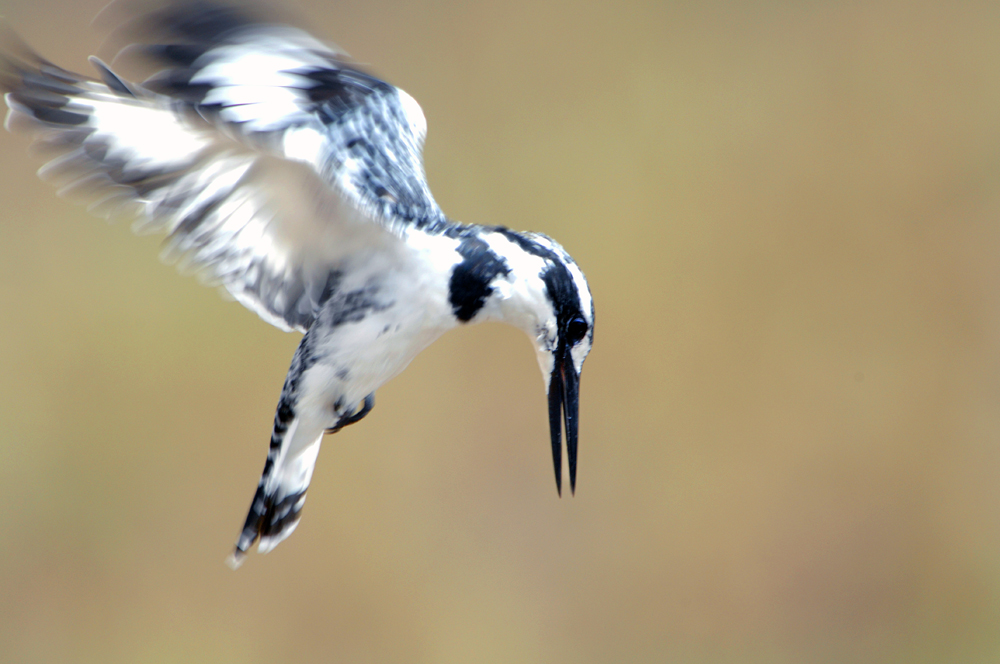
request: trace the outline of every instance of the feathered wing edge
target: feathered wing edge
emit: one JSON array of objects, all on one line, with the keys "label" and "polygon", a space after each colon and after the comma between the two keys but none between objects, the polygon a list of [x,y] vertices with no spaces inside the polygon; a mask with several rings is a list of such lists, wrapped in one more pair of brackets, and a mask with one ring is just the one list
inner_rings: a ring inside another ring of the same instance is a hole
[{"label": "feathered wing edge", "polygon": [[[104,82],[71,73],[34,54],[18,40],[2,54],[0,80],[8,106],[7,129],[35,133],[37,147],[52,160],[40,169],[40,176],[57,184],[64,195],[83,195],[91,201],[91,210],[107,215],[128,212],[137,214],[136,232],[166,232],[165,259],[179,260],[182,269],[199,272],[206,282],[221,284],[230,294],[264,319],[283,329],[306,330],[334,283],[335,264],[367,234],[378,233],[377,224],[365,223],[363,213],[321,179],[311,163],[250,146],[205,120],[196,110],[165,96],[123,81],[101,62],[93,60]],[[293,125],[284,133],[285,142],[320,151],[324,138],[314,131]]]},{"label": "feathered wing edge", "polygon": [[221,285],[240,302],[280,329],[307,330],[332,285],[337,265],[363,240],[387,231],[401,241],[411,227],[431,231],[449,226],[426,185],[421,152],[427,125],[418,104],[404,92],[346,63],[341,52],[292,27],[267,23],[247,9],[222,4],[178,2],[133,22],[132,33],[163,40],[160,45],[126,47],[124,54],[140,51],[162,68],[142,85],[128,83],[97,59],[92,60],[103,82],[68,72],[36,55],[19,40],[7,38],[0,83],[8,92],[8,129],[35,131],[41,145],[58,155],[40,174],[62,185],[62,193],[88,195],[98,213],[138,212],[137,232],[165,232],[168,236],[165,256]]},{"label": "feathered wing edge", "polygon": [[[438,226],[447,222],[429,190],[423,168],[422,150],[427,127],[420,105],[408,94],[357,67],[338,47],[320,41],[303,30],[281,23],[261,7],[209,2],[175,2],[134,22],[130,36],[147,45],[127,47],[124,54],[138,50],[160,68],[143,85],[197,110],[199,114],[255,142],[278,144],[284,157],[306,161],[371,221],[398,235],[405,234],[407,226]],[[320,134],[323,141],[310,140]]]}]

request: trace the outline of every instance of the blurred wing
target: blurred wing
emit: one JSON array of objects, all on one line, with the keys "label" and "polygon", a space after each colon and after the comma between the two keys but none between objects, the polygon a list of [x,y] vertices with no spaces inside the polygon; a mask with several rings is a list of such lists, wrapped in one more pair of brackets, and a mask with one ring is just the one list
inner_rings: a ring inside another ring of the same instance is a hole
[{"label": "blurred wing", "polygon": [[389,229],[399,242],[410,225],[424,226],[443,217],[427,190],[420,159],[424,120],[418,106],[403,92],[358,72],[340,68],[333,52],[298,30],[244,22],[238,30],[220,20],[211,23],[223,32],[205,29],[205,10],[174,10],[154,17],[164,29],[192,38],[186,43],[148,49],[176,65],[162,72],[145,87],[126,84],[96,59],[103,83],[72,74],[32,55],[6,56],[2,74],[9,111],[6,127],[36,131],[38,144],[58,154],[39,174],[62,184],[64,191],[89,193],[97,210],[111,213],[130,208],[141,214],[136,230],[167,232],[166,253],[225,287],[238,301],[282,329],[308,329],[325,298],[336,288],[348,257],[385,247]]},{"label": "blurred wing", "polygon": [[337,187],[339,193],[383,225],[399,233],[406,224],[427,225],[444,219],[432,196],[423,171],[422,150],[427,124],[418,103],[408,94],[348,64],[345,54],[295,28],[262,21],[243,8],[202,3],[178,4],[151,15],[141,24],[142,38],[158,45],[140,47],[143,53],[166,67],[144,82],[144,86],[194,109],[202,116],[255,145],[279,151],[282,155],[308,163],[326,180]]}]

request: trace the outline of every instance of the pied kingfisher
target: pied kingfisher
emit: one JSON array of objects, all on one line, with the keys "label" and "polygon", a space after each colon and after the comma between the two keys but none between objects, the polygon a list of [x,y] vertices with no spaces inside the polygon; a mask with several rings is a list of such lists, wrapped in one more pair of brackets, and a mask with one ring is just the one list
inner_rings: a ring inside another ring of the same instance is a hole
[{"label": "pied kingfisher", "polygon": [[39,171],[67,191],[87,194],[100,214],[134,213],[137,231],[166,232],[165,255],[195,269],[272,325],[305,333],[294,355],[279,399],[264,470],[230,562],[236,567],[257,539],[260,553],[270,550],[296,528],[323,436],[360,420],[373,409],[375,390],[403,370],[421,350],[454,326],[488,320],[505,321],[525,331],[533,341],[546,386],[556,486],[561,494],[561,428],[565,426],[570,486],[575,489],[578,428],[579,374],[593,343],[594,305],[584,274],[559,244],[542,234],[451,222],[438,207],[425,180],[421,152],[427,126],[419,105],[410,95],[351,64],[343,52],[262,13],[220,4],[175,2],[129,23],[129,39],[140,40],[118,53],[155,65],[159,70],[141,84],[127,82],[95,57],[90,60],[101,77],[95,80],[61,69],[15,41],[4,50],[0,75],[9,108],[6,128],[31,131],[42,146],[57,155]]}]

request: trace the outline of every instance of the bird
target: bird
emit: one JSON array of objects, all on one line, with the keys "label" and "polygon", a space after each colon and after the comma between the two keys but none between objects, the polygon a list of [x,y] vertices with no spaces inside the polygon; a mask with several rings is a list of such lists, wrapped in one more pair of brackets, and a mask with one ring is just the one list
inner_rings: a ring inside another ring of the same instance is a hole
[{"label": "bird", "polygon": [[65,193],[82,195],[98,215],[134,217],[134,231],[165,233],[164,257],[219,287],[273,326],[302,334],[278,399],[264,469],[228,563],[236,569],[255,542],[260,553],[271,550],[297,528],[323,436],[362,420],[374,407],[376,389],[404,370],[419,352],[450,329],[485,321],[501,321],[522,329],[531,339],[544,380],[557,493],[562,494],[562,433],[564,428],[570,489],[576,488],[580,373],[594,341],[594,302],[584,273],[560,244],[542,233],[455,222],[442,213],[428,186],[421,157],[427,126],[421,107],[409,94],[366,71],[337,47],[268,14],[262,7],[176,0],[126,23],[129,42],[111,62],[128,60],[153,70],[142,82],[130,82],[97,57],[89,58],[97,77],[76,74],[47,61],[15,37],[0,52],[0,83],[8,109],[6,129],[29,134],[52,158],[38,172]]}]

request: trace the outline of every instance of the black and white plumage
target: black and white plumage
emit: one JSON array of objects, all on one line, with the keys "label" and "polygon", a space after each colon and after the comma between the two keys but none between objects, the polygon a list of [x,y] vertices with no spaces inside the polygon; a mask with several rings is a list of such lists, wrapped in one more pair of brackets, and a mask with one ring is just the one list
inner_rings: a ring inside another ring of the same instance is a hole
[{"label": "black and white plumage", "polygon": [[404,369],[414,356],[448,329],[466,323],[500,319],[521,328],[533,339],[549,397],[550,431],[557,486],[561,486],[561,430],[565,426],[571,486],[575,488],[579,374],[593,341],[594,310],[587,282],[573,259],[546,235],[451,222],[435,203],[424,177],[421,150],[427,126],[419,106],[408,94],[352,66],[344,54],[301,31],[231,6],[200,3],[175,3],[138,21],[144,45],[127,47],[119,57],[141,55],[161,68],[142,84],[128,83],[94,58],[100,81],[68,72],[22,48],[8,48],[2,67],[10,130],[34,131],[37,141],[58,155],[39,171],[67,191],[88,195],[95,210],[107,214],[135,212],[137,230],[165,232],[166,254],[221,286],[268,322],[283,329],[304,332],[279,399],[266,464],[232,559],[236,564],[259,537],[259,551],[270,550],[296,528],[323,434],[360,420],[374,407],[374,390]]}]

